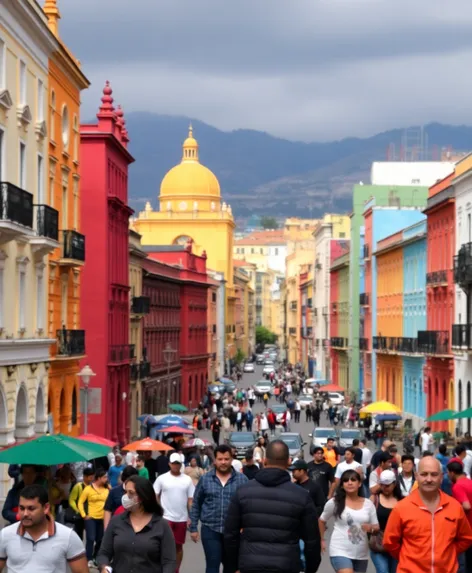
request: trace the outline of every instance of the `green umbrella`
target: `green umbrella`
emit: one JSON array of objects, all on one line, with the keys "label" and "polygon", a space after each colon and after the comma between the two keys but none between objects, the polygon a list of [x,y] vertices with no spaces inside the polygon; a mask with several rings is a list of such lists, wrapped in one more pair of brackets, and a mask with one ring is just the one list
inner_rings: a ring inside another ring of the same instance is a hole
[{"label": "green umbrella", "polygon": [[110,447],[96,444],[64,435],[57,434],[55,435],[46,435],[18,445],[7,448],[0,452],[0,463],[17,464],[53,465],[83,461],[86,461],[107,455],[110,451]]},{"label": "green umbrella", "polygon": [[454,419],[457,415],[455,411],[450,409],[446,409],[441,411],[440,411],[432,415],[426,419],[429,422],[433,422],[448,421]]},{"label": "green umbrella", "polygon": [[181,412],[183,413],[188,411],[188,408],[185,406],[181,404],[171,404],[167,407],[171,410],[177,412]]},{"label": "green umbrella", "polygon": [[472,418],[472,407],[457,413],[453,416],[453,419],[459,419],[468,418]]}]

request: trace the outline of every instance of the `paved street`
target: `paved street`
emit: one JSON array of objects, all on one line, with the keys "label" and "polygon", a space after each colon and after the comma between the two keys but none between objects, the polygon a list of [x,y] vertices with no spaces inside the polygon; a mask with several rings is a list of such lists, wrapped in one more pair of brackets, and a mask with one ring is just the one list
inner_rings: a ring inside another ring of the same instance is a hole
[{"label": "paved street", "polygon": [[[195,544],[188,537],[187,542],[184,547],[184,557],[181,569],[181,573],[203,573],[205,569],[205,562],[201,543]],[[291,431],[295,432],[299,431],[307,444],[305,447],[305,460],[310,461],[309,448],[310,440],[309,435],[313,428],[312,423],[305,423],[305,414],[302,412],[300,424],[295,424],[292,419],[291,426]],[[257,381],[262,378],[262,366],[256,366],[256,374],[245,374],[241,382],[240,386],[246,388],[252,385]],[[319,570],[320,573],[332,573],[333,570],[326,555]],[[253,413],[257,413],[263,410],[263,404],[256,402]],[[201,431],[200,435],[211,440],[211,434],[207,431]],[[375,573],[375,568],[369,563],[368,573]],[[275,399],[270,402],[275,404]]]}]

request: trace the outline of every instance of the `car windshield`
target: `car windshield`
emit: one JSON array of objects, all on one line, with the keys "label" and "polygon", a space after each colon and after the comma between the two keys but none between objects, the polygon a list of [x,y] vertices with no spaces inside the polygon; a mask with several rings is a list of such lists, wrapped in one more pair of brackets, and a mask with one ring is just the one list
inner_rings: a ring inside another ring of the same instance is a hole
[{"label": "car windshield", "polygon": [[300,446],[300,444],[298,440],[289,438],[283,438],[282,436],[281,440],[287,445],[289,449],[293,450],[294,449],[298,449]]},{"label": "car windshield", "polygon": [[341,433],[341,437],[344,438],[349,438],[351,439],[360,438],[360,434],[361,435],[359,430],[342,430]]},{"label": "car windshield", "polygon": [[287,410],[287,406],[285,405],[275,405],[271,407],[271,408],[274,413],[282,413],[286,411]]},{"label": "car windshield", "polygon": [[254,435],[250,433],[247,433],[240,432],[236,433],[232,433],[229,439],[233,442],[250,442],[255,441]]},{"label": "car windshield", "polygon": [[255,384],[255,386],[260,387],[266,387],[271,385],[268,382],[264,381],[260,381]]},{"label": "car windshield", "polygon": [[317,428],[314,432],[314,436],[317,437],[323,438],[326,437],[333,437],[334,435],[334,430],[330,429],[324,429]]}]

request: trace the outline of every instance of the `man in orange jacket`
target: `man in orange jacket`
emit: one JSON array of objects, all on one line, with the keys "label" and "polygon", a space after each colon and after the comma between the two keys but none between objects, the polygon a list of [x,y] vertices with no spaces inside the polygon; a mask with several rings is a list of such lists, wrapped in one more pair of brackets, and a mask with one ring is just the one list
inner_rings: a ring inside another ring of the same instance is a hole
[{"label": "man in orange jacket", "polygon": [[384,549],[399,561],[397,573],[456,573],[458,569],[458,555],[472,546],[472,531],[463,509],[457,501],[440,491],[443,474],[440,462],[435,458],[429,456],[420,460],[417,477],[418,488],[394,507],[389,517],[383,540]]}]

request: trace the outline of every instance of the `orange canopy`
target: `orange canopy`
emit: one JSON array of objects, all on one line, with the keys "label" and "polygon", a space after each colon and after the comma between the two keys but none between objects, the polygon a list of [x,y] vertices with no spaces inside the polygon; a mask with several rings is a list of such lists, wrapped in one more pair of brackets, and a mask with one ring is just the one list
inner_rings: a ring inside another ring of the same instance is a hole
[{"label": "orange canopy", "polygon": [[157,440],[153,440],[149,438],[145,438],[143,439],[129,444],[123,448],[124,450],[135,451],[169,451],[173,449],[173,448],[163,442]]}]

